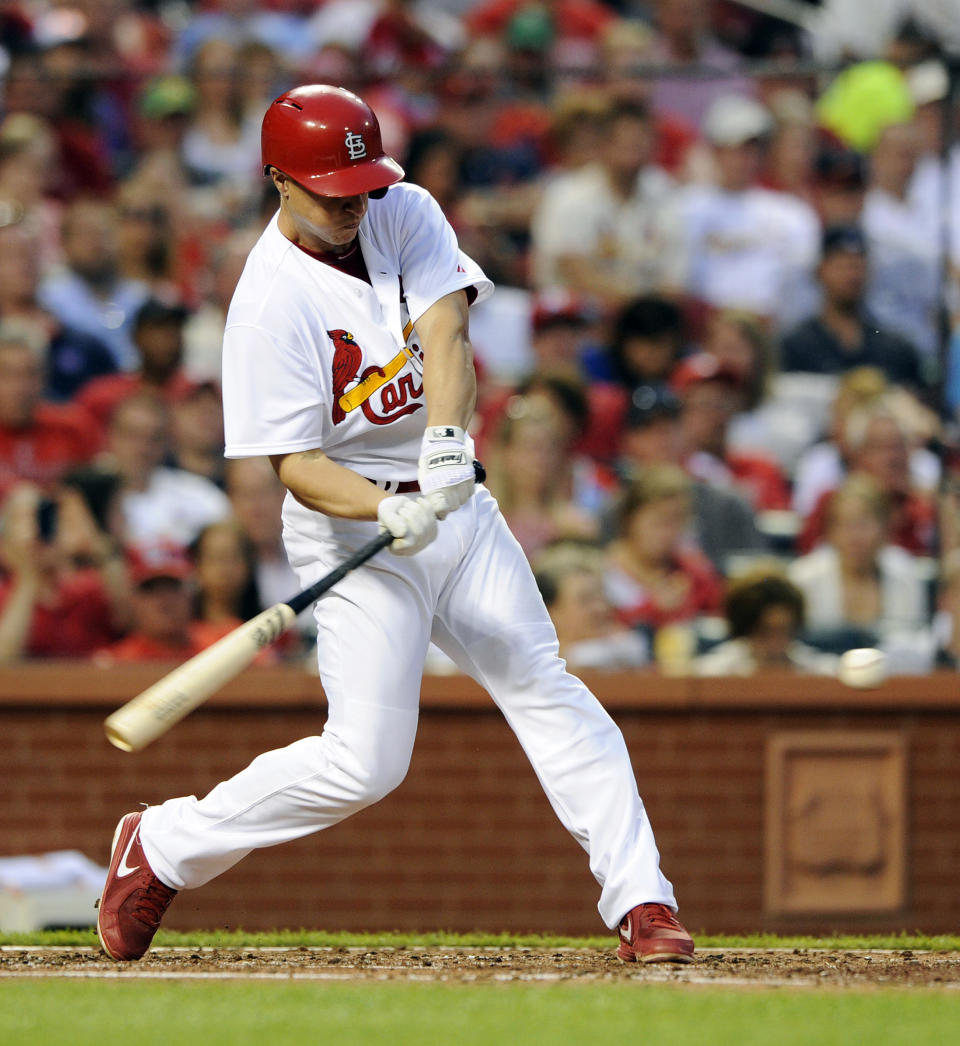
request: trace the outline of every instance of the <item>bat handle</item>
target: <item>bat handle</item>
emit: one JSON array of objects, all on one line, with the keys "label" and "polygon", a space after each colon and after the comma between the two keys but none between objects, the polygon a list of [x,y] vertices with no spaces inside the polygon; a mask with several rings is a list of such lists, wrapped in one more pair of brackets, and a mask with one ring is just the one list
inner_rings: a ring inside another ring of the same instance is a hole
[{"label": "bat handle", "polygon": [[371,558],[378,552],[392,543],[394,536],[386,531],[379,534],[319,581],[296,595],[287,603],[297,615],[309,606],[347,574]]}]

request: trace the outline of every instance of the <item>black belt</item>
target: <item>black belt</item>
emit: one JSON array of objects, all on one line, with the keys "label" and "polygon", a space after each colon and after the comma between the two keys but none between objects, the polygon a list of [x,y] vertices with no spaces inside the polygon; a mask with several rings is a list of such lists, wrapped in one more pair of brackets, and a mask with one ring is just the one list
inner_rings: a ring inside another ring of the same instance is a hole
[{"label": "black belt", "polygon": [[420,492],[420,486],[417,480],[402,481],[369,479],[368,481],[387,493],[394,494],[402,494]]}]

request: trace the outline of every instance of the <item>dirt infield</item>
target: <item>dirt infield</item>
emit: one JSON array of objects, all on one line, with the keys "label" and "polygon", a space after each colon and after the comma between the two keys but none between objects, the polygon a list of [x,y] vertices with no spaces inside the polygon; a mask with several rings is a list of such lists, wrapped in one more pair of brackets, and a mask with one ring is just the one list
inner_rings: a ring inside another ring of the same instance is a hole
[{"label": "dirt infield", "polygon": [[960,988],[960,953],[954,952],[743,949],[703,950],[690,965],[660,964],[642,966],[621,963],[612,950],[505,948],[183,948],[158,948],[138,963],[114,964],[95,948],[63,947],[38,948],[7,946],[0,949],[0,978],[35,977],[186,979],[290,979],[340,981],[535,982],[539,981],[630,982],[713,985],[864,988],[875,987],[911,987]]}]

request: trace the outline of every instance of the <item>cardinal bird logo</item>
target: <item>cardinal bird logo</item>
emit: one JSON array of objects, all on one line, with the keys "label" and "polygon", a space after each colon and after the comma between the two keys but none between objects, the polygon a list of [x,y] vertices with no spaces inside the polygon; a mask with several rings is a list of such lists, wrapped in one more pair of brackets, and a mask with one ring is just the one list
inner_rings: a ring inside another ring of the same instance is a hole
[{"label": "cardinal bird logo", "polygon": [[[332,364],[333,398],[331,415],[334,426],[343,421],[350,412],[360,408],[371,423],[379,425],[387,424],[422,407],[422,402],[411,402],[419,399],[423,391],[422,384],[417,388],[413,373],[399,374],[412,357],[404,347],[395,356],[382,366],[371,364],[361,371],[363,351],[351,333],[344,330],[327,331],[334,345],[334,354]],[[370,397],[380,392],[378,410]]]},{"label": "cardinal bird logo", "polygon": [[333,398],[332,409],[332,420],[335,426],[345,419],[346,412],[341,404],[341,397],[359,384],[363,352],[355,340],[353,334],[345,330],[339,329],[327,332],[334,345],[334,354],[332,364]]}]

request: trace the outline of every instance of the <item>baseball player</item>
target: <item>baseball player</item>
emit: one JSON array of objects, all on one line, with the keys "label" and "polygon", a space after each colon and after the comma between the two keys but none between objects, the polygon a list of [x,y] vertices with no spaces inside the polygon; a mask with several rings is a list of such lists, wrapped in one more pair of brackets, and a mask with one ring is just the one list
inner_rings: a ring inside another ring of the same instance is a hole
[{"label": "baseball player", "polygon": [[468,331],[468,304],[491,294],[492,284],[459,246],[436,201],[420,187],[402,183],[403,169],[383,152],[377,117],[361,99],[341,88],[316,85],[294,88],[273,101],[262,122],[262,162],[279,195],[279,209],[250,254],[230,307],[224,336],[223,379],[227,457],[268,455],[288,491],[283,509],[284,547],[303,587],[313,583],[383,529],[395,537],[388,551],[352,573],[316,604],[319,670],[329,708],[323,732],[264,755],[203,798],[181,797],[122,818],[114,835],[109,873],[99,905],[98,931],[104,950],[117,961],[142,957],[176,891],[202,886],[252,851],[326,828],[386,795],[404,779],[414,744],[423,661],[431,640],[487,689],[518,737],[559,819],[588,853],[591,870],[601,886],[599,911],[606,924],[620,933],[619,956],[626,961],[690,961],[695,947],[677,918],[673,889],[659,869],[659,857],[621,733],[593,695],[559,660],[557,638],[524,556],[487,489],[476,484],[471,441],[466,433],[476,394]]}]

